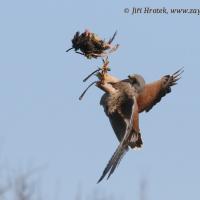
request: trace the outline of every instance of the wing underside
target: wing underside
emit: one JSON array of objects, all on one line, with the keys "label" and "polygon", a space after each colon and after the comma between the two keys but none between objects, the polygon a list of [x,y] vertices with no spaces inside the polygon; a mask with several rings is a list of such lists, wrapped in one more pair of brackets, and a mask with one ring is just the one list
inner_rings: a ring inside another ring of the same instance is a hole
[{"label": "wing underside", "polygon": [[[104,177],[108,174],[107,179],[111,176],[116,168],[119,164],[125,154],[129,149],[129,143],[134,133],[134,116],[136,112],[135,109],[137,108],[137,104],[136,99],[133,101],[130,119],[129,118],[128,122],[117,115],[116,117],[120,117],[118,118],[123,122],[121,127],[120,128],[120,124],[115,121],[114,119],[110,119],[113,129],[116,130],[115,128],[117,127],[117,133],[119,134],[116,134],[118,138],[120,141],[120,143],[105,168],[102,174],[102,175],[98,181],[98,183],[102,181]],[[125,132],[124,132],[121,134],[118,133],[118,131],[122,130],[123,132],[124,128],[124,123],[127,123],[125,127]]]}]

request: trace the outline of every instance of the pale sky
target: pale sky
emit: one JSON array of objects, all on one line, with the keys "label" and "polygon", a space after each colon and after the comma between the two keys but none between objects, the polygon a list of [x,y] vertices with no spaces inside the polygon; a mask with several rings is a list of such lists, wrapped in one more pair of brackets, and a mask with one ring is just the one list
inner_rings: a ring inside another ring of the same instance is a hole
[{"label": "pale sky", "polygon": [[[196,1],[164,0],[159,2],[154,0],[100,1],[45,0],[41,1],[37,0],[9,0],[0,2],[0,113],[0,124],[1,163],[5,163],[11,170],[19,170],[46,165],[41,173],[42,189],[47,199],[54,199],[55,193],[59,193],[59,199],[74,199],[78,190],[88,199],[91,193],[97,191],[111,195],[119,199],[131,200],[139,199],[139,187],[141,180],[145,179],[147,183],[147,200],[192,199],[199,199],[200,177],[200,163],[199,154],[200,150],[199,119],[200,110],[199,105],[200,100],[199,87],[200,61],[199,57],[200,47],[200,15],[191,14],[179,15],[133,15],[123,13],[124,8],[140,7],[165,8],[200,8],[200,2]],[[131,151],[125,156],[120,165],[109,181],[104,181],[98,185],[96,183],[110,157],[118,144],[117,140],[107,118],[99,104],[102,92],[93,86],[81,102],[77,99],[89,83],[83,83],[82,79],[102,64],[100,60],[89,60],[73,52],[65,52],[71,45],[71,39],[77,30],[82,31],[87,28],[108,40],[117,29],[118,34],[113,43],[120,43],[118,51],[110,56],[111,73],[122,79],[133,73],[142,74],[147,82],[158,80],[162,75],[170,74],[184,66],[185,71],[178,85],[172,88],[172,92],[168,95],[148,113],[140,114],[140,126],[145,146],[139,151]]]}]

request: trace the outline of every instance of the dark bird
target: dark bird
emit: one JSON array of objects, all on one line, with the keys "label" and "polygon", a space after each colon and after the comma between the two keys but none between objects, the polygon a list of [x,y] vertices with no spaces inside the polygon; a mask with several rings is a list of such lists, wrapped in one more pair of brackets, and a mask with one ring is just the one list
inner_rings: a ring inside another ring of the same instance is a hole
[{"label": "dark bird", "polygon": [[101,89],[105,91],[105,93],[102,97],[100,103],[103,107],[105,112],[118,139],[120,143],[104,170],[102,175],[98,181],[98,183],[108,174],[107,180],[111,176],[114,171],[119,164],[122,158],[129,149],[140,148],[143,144],[140,131],[139,124],[139,113],[145,111],[147,112],[151,110],[153,106],[157,104],[165,95],[171,92],[171,87],[177,84],[177,81],[181,78],[180,76],[184,71],[181,69],[171,75],[167,75],[163,76],[160,80],[147,84],[145,82],[144,78],[140,75],[132,75],[128,76],[128,79],[122,80],[118,80],[110,75],[107,75],[107,80],[102,84],[96,85]]},{"label": "dark bird", "polygon": [[72,47],[67,50],[66,52],[67,52],[73,49],[75,50],[75,52],[85,56],[86,57],[90,59],[92,58],[103,57],[107,56],[108,54],[114,52],[112,51],[116,51],[119,46],[117,43],[117,45],[113,45],[111,44],[115,37],[117,33],[118,32],[115,32],[112,38],[107,42],[98,37],[95,33],[90,32],[89,30],[85,30],[84,32],[80,34],[80,32],[76,32],[72,40]]}]

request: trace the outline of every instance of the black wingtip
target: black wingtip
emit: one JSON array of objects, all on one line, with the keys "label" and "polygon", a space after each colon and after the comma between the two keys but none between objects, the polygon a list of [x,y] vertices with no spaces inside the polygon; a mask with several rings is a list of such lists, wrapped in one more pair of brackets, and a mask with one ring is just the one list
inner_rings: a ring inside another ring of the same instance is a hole
[{"label": "black wingtip", "polygon": [[[110,168],[108,168],[108,164],[110,163],[108,163],[101,176],[97,182],[98,185],[104,178],[108,172],[109,172]],[[109,160],[109,162],[110,162],[110,161]]]},{"label": "black wingtip", "polygon": [[184,71],[184,67],[181,68],[174,73],[173,74],[174,77],[177,77],[181,75]]},{"label": "black wingtip", "polygon": [[117,34],[117,29],[114,34],[110,40],[109,39],[108,44],[111,44],[116,36]]},{"label": "black wingtip", "polygon": [[127,148],[121,144],[124,144],[122,143],[124,142],[120,143],[116,150],[109,161],[104,170],[101,177],[100,178],[97,183],[97,184],[101,182],[108,173],[107,180],[108,180],[115,170],[119,164],[125,154],[128,150],[128,146]]},{"label": "black wingtip", "polygon": [[100,177],[100,179],[98,180],[96,184],[98,184],[102,181],[104,177]]},{"label": "black wingtip", "polygon": [[171,77],[173,78],[173,81],[171,86],[176,85],[178,80],[181,79],[181,75],[184,71],[183,68],[185,67],[183,67],[181,68],[174,73],[173,73]]}]

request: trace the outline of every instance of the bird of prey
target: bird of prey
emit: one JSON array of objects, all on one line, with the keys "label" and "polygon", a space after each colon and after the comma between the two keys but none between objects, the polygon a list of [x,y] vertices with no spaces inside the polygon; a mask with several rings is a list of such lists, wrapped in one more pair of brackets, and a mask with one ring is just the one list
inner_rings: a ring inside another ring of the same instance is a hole
[{"label": "bird of prey", "polygon": [[102,175],[98,181],[98,183],[108,174],[107,180],[119,164],[122,158],[125,154],[130,148],[140,148],[143,144],[140,131],[139,124],[139,113],[144,111],[148,112],[167,94],[171,92],[171,87],[177,84],[177,81],[181,78],[180,76],[183,72],[183,68],[170,75],[164,75],[161,79],[151,83],[146,84],[144,78],[140,75],[129,75],[127,79],[121,81],[114,77],[108,74],[106,74],[105,80],[103,84],[97,84],[97,86],[105,92],[102,97],[100,103],[103,107],[105,112],[118,139],[120,143],[104,170]]},{"label": "bird of prey", "polygon": [[93,58],[104,57],[113,52],[114,51],[116,51],[119,46],[117,43],[117,45],[113,45],[111,44],[115,37],[117,33],[118,32],[115,32],[112,38],[107,42],[98,37],[95,33],[90,32],[89,30],[85,30],[84,32],[80,34],[81,33],[77,31],[72,40],[72,47],[67,50],[66,52],[67,52],[73,49],[75,50],[75,52],[85,56],[85,57],[89,59]]}]

